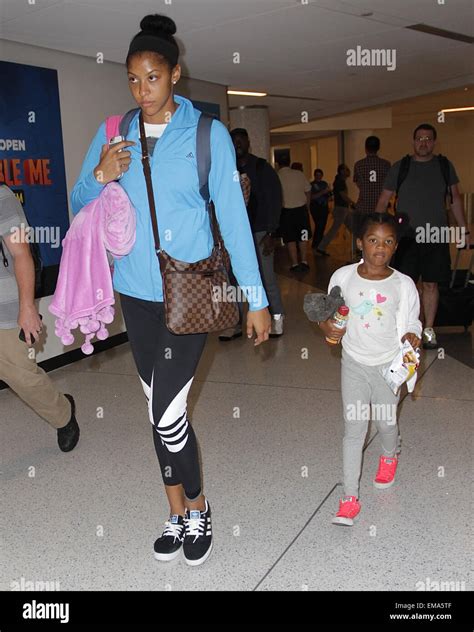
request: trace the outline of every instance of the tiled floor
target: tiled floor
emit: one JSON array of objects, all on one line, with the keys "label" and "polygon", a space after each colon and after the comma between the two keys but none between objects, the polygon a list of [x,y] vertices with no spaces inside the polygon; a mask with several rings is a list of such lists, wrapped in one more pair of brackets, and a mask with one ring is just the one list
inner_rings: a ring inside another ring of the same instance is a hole
[{"label": "tiled floor", "polygon": [[[425,355],[415,397],[405,397],[401,413],[402,453],[397,483],[387,491],[375,490],[371,483],[379,454],[378,437],[372,432],[365,455],[361,492],[362,512],[360,521],[352,530],[330,524],[340,493],[342,431],[338,350],[328,350],[319,331],[307,321],[302,310],[303,295],[313,287],[283,275],[280,279],[287,312],[285,335],[256,349],[244,338],[224,345],[211,336],[190,395],[190,409],[204,459],[205,490],[214,509],[215,549],[204,566],[190,569],[181,558],[168,565],[154,561],[152,547],[167,511],[142,392],[127,345],[81,361],[50,374],[61,390],[75,394],[82,433],[80,445],[70,454],[60,453],[55,444],[55,433],[8,391],[0,392],[2,428],[0,447],[3,490],[0,589],[9,590],[13,581],[56,581],[63,590],[149,589],[156,590],[275,590],[415,590],[428,581],[453,581],[469,590],[471,501],[473,387],[471,369],[449,355],[439,360],[435,351]],[[317,258],[318,271],[306,276],[310,284],[318,274],[323,286],[328,278],[321,266],[335,265]],[[234,419],[234,407],[240,408],[240,419]],[[308,359],[302,359],[302,349],[308,349]]]}]

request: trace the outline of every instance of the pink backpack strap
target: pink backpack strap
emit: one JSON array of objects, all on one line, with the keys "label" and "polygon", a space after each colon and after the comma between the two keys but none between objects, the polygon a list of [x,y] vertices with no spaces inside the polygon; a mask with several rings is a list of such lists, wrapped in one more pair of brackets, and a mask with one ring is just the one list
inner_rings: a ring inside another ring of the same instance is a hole
[{"label": "pink backpack strap", "polygon": [[119,135],[119,126],[122,119],[124,115],[114,115],[106,118],[106,138],[108,142],[114,137]]}]

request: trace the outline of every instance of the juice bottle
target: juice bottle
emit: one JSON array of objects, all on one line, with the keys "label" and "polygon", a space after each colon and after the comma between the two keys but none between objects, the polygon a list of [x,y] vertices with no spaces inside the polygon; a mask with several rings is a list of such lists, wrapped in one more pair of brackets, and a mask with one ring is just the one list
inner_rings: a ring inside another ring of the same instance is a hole
[{"label": "juice bottle", "polygon": [[[346,305],[343,305],[338,308],[332,319],[335,326],[341,329],[345,328],[347,324],[349,309]],[[338,342],[330,338],[326,337],[326,341],[330,344],[338,344]]]}]

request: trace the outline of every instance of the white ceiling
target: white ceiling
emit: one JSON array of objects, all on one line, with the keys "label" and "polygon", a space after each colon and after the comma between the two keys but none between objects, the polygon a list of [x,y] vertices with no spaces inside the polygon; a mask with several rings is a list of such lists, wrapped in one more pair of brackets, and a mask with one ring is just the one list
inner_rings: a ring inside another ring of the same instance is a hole
[{"label": "white ceiling", "polygon": [[[190,77],[224,84],[236,89],[248,89],[299,98],[267,97],[263,98],[229,97],[230,106],[258,104],[269,106],[272,127],[299,122],[303,111],[307,111],[310,119],[473,83],[473,45],[409,30],[403,27],[419,23],[474,36],[474,0],[424,0],[306,0],[259,0],[169,0],[105,0],[0,0],[0,38],[94,57],[101,51],[107,60],[123,63],[131,37],[139,30],[140,18],[149,13],[164,12],[177,22],[184,74]],[[347,50],[357,48],[396,49],[396,71],[391,72],[382,67],[347,67]],[[234,52],[240,53],[240,64],[233,64]]]}]

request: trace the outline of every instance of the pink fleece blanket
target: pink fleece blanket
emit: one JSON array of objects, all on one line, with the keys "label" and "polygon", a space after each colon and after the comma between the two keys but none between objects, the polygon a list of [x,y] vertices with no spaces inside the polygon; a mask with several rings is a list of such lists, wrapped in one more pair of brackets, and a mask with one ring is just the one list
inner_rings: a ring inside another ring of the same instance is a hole
[{"label": "pink fleece blanket", "polygon": [[88,204],[76,215],[62,243],[63,248],[56,290],[48,311],[57,316],[55,332],[65,346],[74,343],[74,336],[70,331],[78,327],[85,336],[85,341],[81,348],[85,354],[90,354],[94,351],[91,341],[95,335],[100,340],[105,340],[109,334],[105,325],[112,323],[115,309],[111,306],[115,303],[112,282],[112,272],[108,262],[107,251],[115,258],[120,258],[130,252],[135,242],[136,232],[136,214],[126,193],[118,183],[112,182],[105,186],[99,197]]}]

